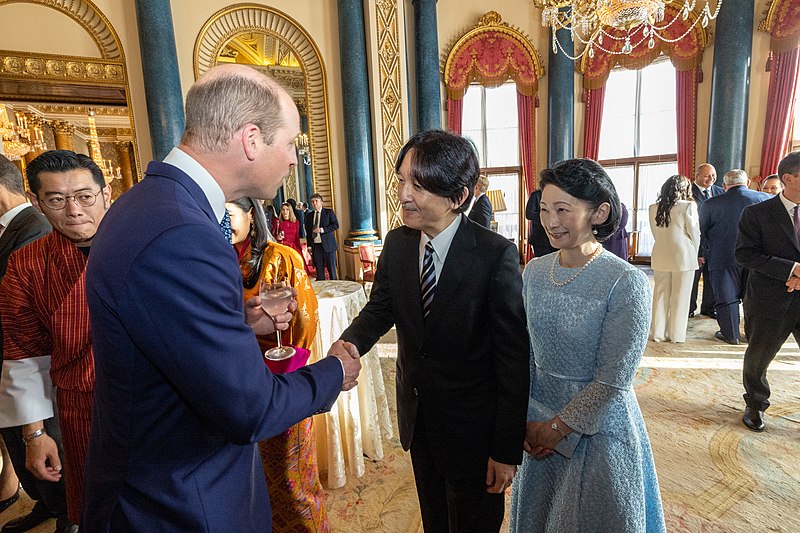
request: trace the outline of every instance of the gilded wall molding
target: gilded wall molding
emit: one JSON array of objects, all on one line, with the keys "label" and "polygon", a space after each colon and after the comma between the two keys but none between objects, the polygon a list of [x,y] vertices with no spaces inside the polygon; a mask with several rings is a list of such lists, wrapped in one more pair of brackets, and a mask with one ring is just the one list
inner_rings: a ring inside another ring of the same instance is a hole
[{"label": "gilded wall molding", "polygon": [[401,208],[397,195],[397,178],[394,168],[397,154],[402,146],[403,126],[402,99],[402,87],[400,67],[398,10],[398,0],[379,0],[376,5],[378,49],[379,85],[381,108],[381,162],[383,166],[386,185],[385,191],[387,207],[388,231],[402,225]]},{"label": "gilded wall molding", "polygon": [[23,3],[36,4],[54,9],[68,16],[80,25],[93,39],[97,45],[103,59],[124,61],[124,53],[119,38],[108,20],[95,4],[89,0],[0,0],[0,7],[6,4]]},{"label": "gilded wall molding", "polygon": [[313,179],[316,192],[322,194],[327,204],[336,210],[330,144],[330,128],[328,119],[327,78],[323,61],[318,48],[311,37],[299,23],[281,11],[259,4],[236,4],[218,11],[206,22],[199,33],[195,44],[193,60],[195,79],[215,65],[219,54],[233,37],[244,33],[261,32],[278,37],[289,45],[304,70],[306,77],[305,90],[308,106],[309,134]]},{"label": "gilded wall molding", "polygon": [[126,85],[124,61],[114,60],[98,60],[79,57],[42,54],[4,50],[0,50],[0,73],[5,77],[22,80],[47,81],[94,84],[101,83],[106,86],[115,86],[123,89]]}]

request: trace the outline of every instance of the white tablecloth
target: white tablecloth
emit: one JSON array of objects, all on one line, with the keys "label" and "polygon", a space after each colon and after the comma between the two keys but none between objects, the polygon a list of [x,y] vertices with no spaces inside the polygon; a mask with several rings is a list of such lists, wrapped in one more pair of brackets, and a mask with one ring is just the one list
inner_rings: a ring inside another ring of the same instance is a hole
[{"label": "white tablecloth", "polygon": [[[318,463],[321,479],[325,479],[323,473],[327,472],[327,488],[338,488],[345,484],[348,473],[357,477],[365,473],[364,455],[373,460],[381,460],[383,456],[383,440],[393,437],[393,430],[380,363],[375,349],[361,356],[362,367],[356,388],[341,394],[329,413],[315,416],[314,421],[316,434]],[[327,280],[312,282],[319,304],[319,328],[310,360],[312,362],[324,357],[332,343],[337,340],[367,302],[365,293],[361,285],[355,282]]]}]

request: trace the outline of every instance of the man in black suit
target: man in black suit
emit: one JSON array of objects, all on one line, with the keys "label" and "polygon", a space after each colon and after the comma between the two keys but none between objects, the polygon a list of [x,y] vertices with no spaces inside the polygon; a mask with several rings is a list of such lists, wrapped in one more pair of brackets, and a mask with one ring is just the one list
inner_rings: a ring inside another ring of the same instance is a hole
[{"label": "man in black suit", "polygon": [[[26,456],[25,445],[22,440],[21,426],[32,421],[26,416],[44,420],[49,435],[57,440],[57,448],[61,448],[59,427],[51,406],[25,406],[19,403],[24,400],[8,387],[10,378],[0,379],[0,434],[8,449],[10,462],[26,492],[36,503],[31,512],[6,523],[1,530],[5,533],[16,533],[30,530],[51,517],[58,516],[61,522],[66,523],[66,499],[64,479],[54,482],[36,479],[25,466]],[[10,255],[16,250],[51,232],[51,226],[45,217],[26,200],[22,176],[15,165],[4,156],[0,154],[0,283],[4,277]],[[2,324],[0,326],[0,357],[3,353]],[[13,378],[25,382],[22,373],[16,372]],[[21,372],[28,370],[27,365],[22,365]],[[38,407],[46,410],[33,413]],[[7,373],[10,368],[3,368]]]},{"label": "man in black suit", "polygon": [[747,270],[736,263],[735,254],[739,220],[743,210],[748,206],[769,199],[769,194],[748,189],[749,180],[745,172],[735,168],[724,175],[725,194],[711,198],[703,204],[700,210],[700,228],[705,247],[704,255],[710,274],[715,303],[716,318],[720,329],[715,334],[716,339],[738,346],[740,335],[739,328],[740,324],[739,305],[741,301],[747,277]]},{"label": "man in black suit", "polygon": [[526,217],[530,222],[530,227],[528,239],[529,244],[533,247],[534,255],[540,257],[556,251],[557,249],[552,246],[546,232],[541,223],[540,216],[541,189],[536,189],[530,195],[526,205]]},{"label": "man in black suit", "polygon": [[305,217],[306,234],[316,272],[317,281],[325,280],[324,268],[327,266],[331,280],[336,280],[336,251],[338,247],[334,232],[339,229],[338,220],[333,210],[323,207],[323,197],[318,193],[311,195],[312,212]]},{"label": "man in black suit", "polygon": [[489,181],[488,176],[480,175],[474,188],[475,200],[469,213],[469,219],[486,228],[490,229],[492,217],[492,206],[486,193],[489,185]]},{"label": "man in black suit", "polygon": [[[700,307],[700,314],[714,318],[716,317],[714,309],[715,301],[708,268],[705,262],[703,237],[701,233],[701,245],[698,252],[698,263],[699,267],[695,272],[690,300],[689,316],[693,317],[697,308],[697,299],[701,274],[703,279],[703,288],[702,301]],[[716,170],[711,164],[703,163],[697,167],[694,180],[692,184],[692,194],[696,203],[698,214],[703,204],[710,198],[722,195],[725,192],[723,188],[715,184],[716,176]]]},{"label": "man in black suit", "polygon": [[764,428],[763,413],[769,406],[770,390],[766,375],[769,365],[789,335],[800,327],[800,207],[800,152],[792,152],[779,163],[778,173],[786,189],[766,201],[745,208],[741,217],[735,255],[740,265],[750,270],[744,304],[745,318],[745,330],[749,344],[744,356],[743,370],[744,398],[746,406],[742,420],[749,429],[761,432]]},{"label": "man in black suit", "polygon": [[504,494],[521,462],[529,387],[529,344],[522,298],[518,250],[504,237],[475,224],[463,215],[479,173],[477,153],[469,140],[438,129],[415,134],[401,150],[397,158],[398,190],[405,225],[388,233],[380,256],[369,302],[341,337],[353,343],[363,355],[392,327],[396,326],[398,343],[397,376],[397,414],[402,447],[410,451],[425,532],[498,532],[504,516]]}]

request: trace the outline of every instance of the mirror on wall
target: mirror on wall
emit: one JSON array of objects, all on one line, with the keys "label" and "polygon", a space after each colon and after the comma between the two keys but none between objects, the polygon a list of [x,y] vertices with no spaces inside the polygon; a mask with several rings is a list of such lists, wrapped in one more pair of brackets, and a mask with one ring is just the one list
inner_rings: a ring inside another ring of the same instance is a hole
[{"label": "mirror on wall", "polygon": [[284,199],[294,198],[305,203],[314,191],[314,179],[312,174],[307,103],[307,77],[301,63],[288,43],[277,36],[262,31],[237,34],[223,45],[216,59],[216,63],[233,63],[249,65],[277,80],[289,93],[297,106],[301,121],[301,133],[296,143],[298,166],[291,173],[275,200],[278,207]]}]

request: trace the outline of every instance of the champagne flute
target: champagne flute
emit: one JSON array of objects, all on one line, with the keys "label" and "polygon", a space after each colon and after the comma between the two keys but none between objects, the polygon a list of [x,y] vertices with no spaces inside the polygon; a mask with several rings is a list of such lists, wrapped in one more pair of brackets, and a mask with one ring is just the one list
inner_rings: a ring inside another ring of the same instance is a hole
[{"label": "champagne flute", "polygon": [[[277,283],[268,283],[261,279],[259,293],[262,303],[262,307],[275,325],[275,316],[286,312],[293,296],[291,288],[287,286],[285,282]],[[282,346],[281,339],[281,331],[276,329],[277,343],[277,347],[268,350],[264,353],[264,357],[269,360],[278,361],[287,359],[295,355],[296,350],[289,346]]]}]

